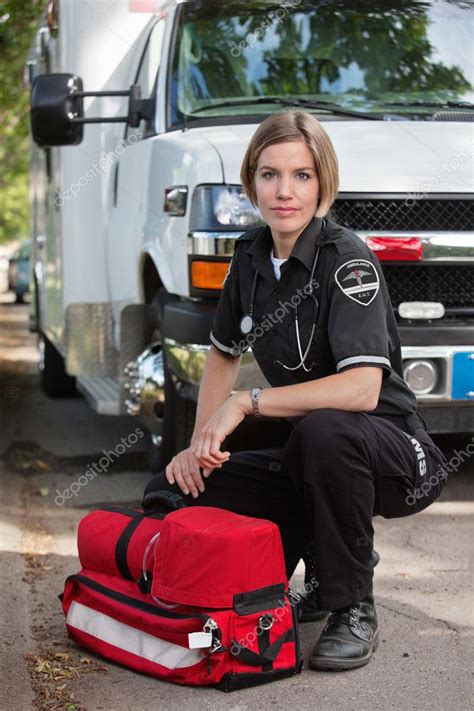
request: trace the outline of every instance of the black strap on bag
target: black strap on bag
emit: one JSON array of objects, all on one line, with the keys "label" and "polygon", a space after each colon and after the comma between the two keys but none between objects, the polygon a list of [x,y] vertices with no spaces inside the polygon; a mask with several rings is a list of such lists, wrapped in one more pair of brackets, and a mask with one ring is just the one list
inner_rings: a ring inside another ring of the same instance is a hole
[{"label": "black strap on bag", "polygon": [[122,577],[129,580],[133,580],[134,579],[129,569],[127,558],[128,547],[134,533],[142,521],[147,518],[163,519],[166,514],[162,513],[149,514],[141,513],[137,517],[133,518],[123,530],[117,541],[115,552],[115,557],[116,563]]},{"label": "black strap on bag", "polygon": [[273,667],[273,663],[276,659],[284,643],[294,641],[294,633],[293,628],[290,628],[271,645],[269,643],[269,630],[260,630],[258,639],[259,645],[259,654],[239,644],[234,638],[230,647],[230,653],[244,663],[253,666],[261,666],[263,671],[270,671]]},{"label": "black strap on bag", "polygon": [[[115,556],[116,564],[122,577],[129,580],[134,580],[129,568],[127,560],[128,547],[134,533],[142,521],[146,518],[150,518],[163,519],[168,512],[180,509],[186,507],[186,504],[180,495],[164,490],[163,490],[151,492],[144,498],[143,505],[147,510],[143,512],[135,511],[131,512],[132,517],[129,523],[123,530],[117,541],[115,552]],[[157,508],[164,508],[168,510],[162,511],[157,511]],[[148,583],[147,588],[152,583],[149,579]],[[116,508],[116,512],[120,512],[120,508]],[[149,590],[142,590],[142,592],[149,592]],[[131,515],[128,511],[126,515]]]}]

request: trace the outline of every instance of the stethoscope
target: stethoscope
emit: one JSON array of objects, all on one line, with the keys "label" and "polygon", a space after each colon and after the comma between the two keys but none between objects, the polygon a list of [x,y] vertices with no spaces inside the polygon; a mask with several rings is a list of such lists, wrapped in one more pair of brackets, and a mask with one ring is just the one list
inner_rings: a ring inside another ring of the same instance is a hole
[{"label": "stethoscope", "polygon": [[[309,279],[305,289],[309,290],[308,294],[313,302],[311,333],[304,354],[302,349],[299,329],[298,306],[293,306],[294,312],[295,330],[300,363],[295,366],[289,366],[276,359],[275,362],[287,370],[294,371],[302,367],[306,372],[310,372],[315,364],[313,362],[309,368],[305,364],[311,345],[316,327],[319,307],[319,303],[317,298],[314,294],[313,279],[320,253],[320,247],[318,246],[316,251]],[[245,336],[251,333],[256,325],[253,315],[255,296],[259,273],[257,269],[254,276],[251,292],[249,308],[249,312],[243,315],[240,321],[240,327],[241,333]],[[324,218],[321,232],[325,229],[326,221]]]}]

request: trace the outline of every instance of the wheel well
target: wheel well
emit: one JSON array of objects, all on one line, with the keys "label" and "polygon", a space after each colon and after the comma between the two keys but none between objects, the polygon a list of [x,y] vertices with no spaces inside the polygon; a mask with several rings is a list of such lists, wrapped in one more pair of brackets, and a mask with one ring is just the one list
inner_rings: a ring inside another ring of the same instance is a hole
[{"label": "wheel well", "polygon": [[144,262],[142,275],[144,299],[146,304],[150,304],[158,291],[163,285],[154,263],[148,255]]}]

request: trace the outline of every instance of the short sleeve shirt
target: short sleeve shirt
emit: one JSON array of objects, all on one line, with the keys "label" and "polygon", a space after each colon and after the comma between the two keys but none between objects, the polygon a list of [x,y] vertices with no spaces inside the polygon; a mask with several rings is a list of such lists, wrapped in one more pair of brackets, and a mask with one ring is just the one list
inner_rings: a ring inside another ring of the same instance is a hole
[{"label": "short sleeve shirt", "polygon": [[[236,240],[234,252],[214,318],[210,339],[214,346],[229,357],[236,357],[250,348],[266,379],[274,387],[309,381],[358,367],[374,366],[383,368],[383,379],[378,405],[372,414],[387,415],[407,415],[416,411],[416,397],[403,379],[400,338],[387,287],[378,259],[356,234],[328,218],[323,219],[314,217],[299,236],[288,259],[281,267],[280,281],[276,279],[270,257],[273,242],[269,226],[258,227],[246,232]],[[251,293],[257,273],[253,306],[254,327],[249,335],[243,334],[240,327],[242,317],[251,311]],[[310,275],[317,255],[316,267],[312,280]],[[301,365],[302,357],[306,352],[305,369]],[[311,280],[313,285],[313,295],[308,285]]]}]

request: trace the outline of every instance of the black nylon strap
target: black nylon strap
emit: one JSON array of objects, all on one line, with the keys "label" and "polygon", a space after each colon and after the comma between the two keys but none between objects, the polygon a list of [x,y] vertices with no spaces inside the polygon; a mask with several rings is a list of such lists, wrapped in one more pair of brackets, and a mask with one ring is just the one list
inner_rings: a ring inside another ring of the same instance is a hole
[{"label": "black nylon strap", "polygon": [[269,659],[267,660],[265,656],[265,652],[270,646],[270,629],[261,629],[260,627],[258,637],[258,644],[260,655],[265,659],[262,663],[262,671],[264,672],[272,670],[273,666],[273,660]]},{"label": "black nylon strap", "polygon": [[156,514],[148,515],[140,512],[138,517],[132,518],[127,526],[123,530],[117,541],[115,552],[115,556],[116,564],[122,577],[129,580],[134,580],[128,567],[127,556],[128,547],[131,539],[134,533],[144,518],[163,519],[166,514]]},{"label": "black nylon strap", "polygon": [[283,583],[264,587],[245,593],[235,594],[233,600],[233,608],[236,613],[243,616],[251,613],[268,610],[273,608],[285,606],[285,587]]},{"label": "black nylon strap", "polygon": [[263,662],[262,655],[255,652],[249,649],[238,644],[236,640],[233,640],[230,649],[231,654],[245,663],[252,666],[261,666]]},{"label": "black nylon strap", "polygon": [[131,518],[135,518],[143,516],[143,512],[136,509],[132,509],[116,506],[108,506],[100,509],[102,511],[122,514],[123,515]]},{"label": "black nylon strap", "polygon": [[260,654],[240,645],[234,638],[230,647],[230,651],[233,656],[239,659],[243,662],[252,666],[267,666],[270,662],[270,670],[273,663],[276,659],[284,643],[294,640],[294,633],[291,627],[271,645],[267,646],[263,652],[260,648],[260,635],[259,638],[259,646]]}]

